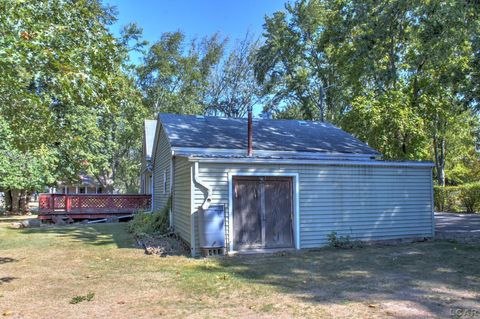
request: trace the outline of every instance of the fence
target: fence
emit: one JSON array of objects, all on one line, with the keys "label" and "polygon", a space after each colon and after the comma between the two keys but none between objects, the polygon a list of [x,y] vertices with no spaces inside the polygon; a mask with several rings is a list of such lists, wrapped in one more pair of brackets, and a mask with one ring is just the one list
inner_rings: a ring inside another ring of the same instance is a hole
[{"label": "fence", "polygon": [[125,195],[103,194],[39,194],[39,214],[114,214],[133,213],[135,212],[149,210],[151,206],[151,195]]}]

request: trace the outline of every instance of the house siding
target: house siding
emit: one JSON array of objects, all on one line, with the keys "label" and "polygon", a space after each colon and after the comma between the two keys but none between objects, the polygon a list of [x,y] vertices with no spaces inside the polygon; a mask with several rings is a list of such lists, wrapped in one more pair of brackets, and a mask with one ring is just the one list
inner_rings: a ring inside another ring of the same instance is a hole
[{"label": "house siding", "polygon": [[186,242],[190,244],[191,240],[191,216],[192,212],[191,205],[191,163],[185,158],[175,158],[174,161],[173,194],[173,210],[173,223],[174,231]]},{"label": "house siding", "polygon": [[[162,128],[160,126],[159,129],[158,144],[155,150],[154,160],[153,167],[153,181],[154,185],[153,204],[153,210],[158,211],[164,208],[167,203],[168,199],[170,195],[170,168],[172,156],[171,153],[171,148],[166,135]],[[164,175],[166,178],[166,188],[164,193]]]},{"label": "house siding", "polygon": [[144,155],[142,154],[141,168],[140,183],[140,193],[144,194],[145,193],[145,189],[146,171],[145,173],[146,165],[146,160],[144,159]]},{"label": "house siding", "polygon": [[[432,186],[431,169],[427,167],[340,165],[296,165],[199,163],[199,178],[212,186],[212,205],[225,204],[228,212],[229,196],[228,174],[243,173],[268,174],[297,173],[299,177],[299,203],[300,247],[305,249],[319,247],[327,244],[327,235],[334,231],[340,236],[349,236],[354,240],[378,240],[402,238],[433,237],[434,231],[432,200]],[[204,193],[195,186],[194,193],[194,207],[198,207],[203,203]],[[198,243],[198,224],[195,218],[195,242]]]}]

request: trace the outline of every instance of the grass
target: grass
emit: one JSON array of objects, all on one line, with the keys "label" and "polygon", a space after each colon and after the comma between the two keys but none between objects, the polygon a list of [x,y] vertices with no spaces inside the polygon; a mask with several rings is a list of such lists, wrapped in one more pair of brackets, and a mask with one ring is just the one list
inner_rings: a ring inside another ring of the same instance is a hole
[{"label": "grass", "polygon": [[155,318],[159,317],[178,318],[190,317],[209,318],[251,317],[268,318],[310,317],[323,318],[449,317],[452,309],[479,309],[480,289],[480,247],[447,242],[431,242],[397,246],[375,247],[347,250],[324,249],[287,254],[244,256],[214,259],[195,259],[183,257],[162,258],[145,255],[126,231],[126,224],[102,224],[87,226],[18,230],[9,228],[10,221],[3,223],[0,217],[0,313],[12,318]]}]

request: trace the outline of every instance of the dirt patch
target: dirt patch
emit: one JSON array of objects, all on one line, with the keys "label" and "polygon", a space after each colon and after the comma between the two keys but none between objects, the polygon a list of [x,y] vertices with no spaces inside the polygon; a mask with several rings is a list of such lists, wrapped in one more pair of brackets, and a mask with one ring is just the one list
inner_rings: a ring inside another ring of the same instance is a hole
[{"label": "dirt patch", "polygon": [[172,256],[187,256],[190,252],[189,248],[177,235],[173,233],[169,233],[169,234],[153,236],[145,235],[137,237],[137,240],[140,246],[144,248],[146,254],[151,255],[157,255],[161,257]]}]

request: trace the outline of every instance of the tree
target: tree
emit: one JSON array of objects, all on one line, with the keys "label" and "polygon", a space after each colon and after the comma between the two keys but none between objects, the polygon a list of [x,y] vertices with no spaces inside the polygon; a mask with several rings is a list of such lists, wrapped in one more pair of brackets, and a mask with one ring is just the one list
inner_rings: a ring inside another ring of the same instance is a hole
[{"label": "tree", "polygon": [[259,40],[254,40],[252,35],[247,33],[244,39],[236,42],[230,54],[222,61],[217,65],[215,70],[210,77],[208,83],[206,104],[208,105],[208,111],[215,115],[220,114],[229,117],[243,117],[246,115],[248,108],[265,102],[265,97],[263,93],[263,88],[259,85],[255,79],[253,66],[255,61],[256,53],[259,46]]},{"label": "tree", "polygon": [[[438,184],[444,185],[446,181],[445,169],[456,157],[452,150],[466,148],[470,154],[474,148],[473,138],[451,138],[455,128],[462,127],[461,135],[473,137],[479,119],[474,115],[478,110],[478,66],[480,62],[479,20],[480,7],[475,3],[467,1],[446,2],[388,1],[348,1],[299,0],[292,5],[287,5],[285,12],[278,12],[266,19],[265,26],[266,44],[261,47],[256,68],[258,80],[265,84],[282,101],[278,105],[284,115],[309,119],[316,118],[323,119],[322,114],[380,150],[389,158],[406,159],[433,159],[435,163],[435,174]],[[315,106],[320,108],[319,117],[314,114]],[[327,108],[322,110],[325,106],[320,97],[325,97]]]},{"label": "tree", "polygon": [[164,33],[159,40],[150,47],[142,65],[138,66],[138,84],[144,95],[144,104],[149,110],[150,116],[154,116],[159,112],[186,114],[203,114],[207,107],[205,100],[207,93],[208,81],[213,69],[219,62],[223,54],[225,40],[220,39],[218,34],[199,40],[193,40],[187,45],[184,33],[178,32]]},{"label": "tree", "polygon": [[[475,109],[475,104],[468,98],[471,88],[471,80],[476,72],[474,64],[476,58],[474,48],[477,35],[480,30],[479,20],[480,8],[476,4],[460,1],[453,3],[444,4],[434,2],[414,7],[412,11],[418,22],[412,23],[412,39],[409,43],[406,55],[411,62],[407,70],[412,74],[409,79],[412,90],[412,107],[420,108],[425,121],[427,131],[431,139],[435,164],[437,181],[439,185],[445,185],[445,169],[448,157],[455,155],[448,152],[456,138],[451,138],[454,128],[463,127],[472,137],[476,126],[471,126],[475,121],[465,120],[467,116],[473,120],[471,111]],[[470,139],[469,149],[474,148],[474,140]],[[453,134],[462,135],[460,131]]]},{"label": "tree", "polygon": [[[8,126],[8,144],[2,144],[0,148],[2,171],[9,174],[0,174],[0,186],[12,198],[16,199],[19,194],[43,189],[44,185],[52,185],[56,181],[75,180],[80,172],[94,174],[105,168],[110,158],[106,155],[102,138],[105,134],[102,119],[115,118],[126,108],[134,108],[136,92],[132,82],[125,74],[123,66],[126,56],[125,48],[108,31],[107,26],[114,21],[113,11],[96,0],[36,1],[31,2],[2,0],[0,4],[0,68],[0,117]],[[18,206],[14,202],[13,211]]]},{"label": "tree", "polygon": [[311,120],[316,119],[323,121],[329,118],[334,118],[336,113],[335,108],[340,109],[340,105],[334,102],[334,98],[329,99],[327,92],[335,90],[335,73],[328,62],[327,49],[324,39],[326,17],[325,13],[326,7],[322,1],[312,1],[298,1],[293,4],[286,4],[284,12],[276,12],[270,17],[266,17],[264,28],[265,43],[261,46],[258,52],[255,68],[257,80],[265,86],[267,92],[273,95],[270,107],[276,110],[286,111],[290,108],[296,109],[302,114],[302,118]]},{"label": "tree", "polygon": [[423,120],[420,114],[411,108],[408,94],[403,93],[407,89],[403,87],[403,90],[391,90],[381,95],[376,95],[371,92],[364,96],[360,96],[353,100],[351,108],[342,118],[342,126],[347,130],[351,132],[355,132],[358,138],[369,143],[370,146],[378,150],[383,154],[385,159],[399,159],[404,160],[429,159],[428,144],[428,139],[425,132]]}]

